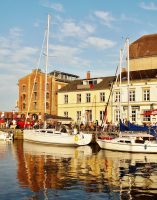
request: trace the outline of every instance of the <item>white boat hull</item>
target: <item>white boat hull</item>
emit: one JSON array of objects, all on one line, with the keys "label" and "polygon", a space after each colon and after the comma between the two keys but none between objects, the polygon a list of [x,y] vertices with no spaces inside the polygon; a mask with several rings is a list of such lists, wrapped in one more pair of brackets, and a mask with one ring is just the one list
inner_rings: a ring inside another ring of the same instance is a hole
[{"label": "white boat hull", "polygon": [[25,141],[29,141],[38,143],[49,144],[55,145],[72,146],[76,146],[87,145],[91,143],[92,139],[92,134],[81,133],[76,135],[71,135],[67,133],[55,132],[53,134],[52,130],[51,132],[47,131],[48,132],[43,132],[39,130],[24,130],[23,133],[23,138]]},{"label": "white boat hull", "polygon": [[13,133],[9,133],[1,131],[0,132],[0,140],[13,140]]},{"label": "white boat hull", "polygon": [[147,141],[146,142],[142,144],[138,143],[118,143],[116,139],[108,140],[96,139],[98,140],[96,140],[98,144],[100,147],[100,148],[104,149],[117,151],[130,152],[147,153],[157,153],[157,143],[154,143]]}]

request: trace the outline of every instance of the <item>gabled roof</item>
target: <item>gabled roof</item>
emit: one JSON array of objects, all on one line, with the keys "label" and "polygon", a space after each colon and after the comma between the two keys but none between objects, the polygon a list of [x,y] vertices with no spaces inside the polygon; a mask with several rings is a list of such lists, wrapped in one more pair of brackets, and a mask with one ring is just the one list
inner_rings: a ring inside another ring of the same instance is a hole
[{"label": "gabled roof", "polygon": [[129,53],[130,59],[133,59],[145,57],[157,56],[157,34],[151,34],[149,35],[145,35],[141,37],[132,43],[130,44],[129,51],[130,51]]},{"label": "gabled roof", "polygon": [[68,92],[79,91],[77,92],[82,91],[86,91],[97,90],[101,90],[106,89],[111,87],[111,83],[115,80],[115,76],[109,76],[111,77],[106,77],[94,78],[88,79],[89,80],[101,79],[103,80],[99,83],[95,85],[92,85],[92,87],[88,86],[90,87],[86,87],[82,88],[84,87],[78,89],[78,86],[83,86],[83,81],[87,80],[87,79],[84,79],[75,80],[70,83],[64,87],[59,90],[59,92]]}]

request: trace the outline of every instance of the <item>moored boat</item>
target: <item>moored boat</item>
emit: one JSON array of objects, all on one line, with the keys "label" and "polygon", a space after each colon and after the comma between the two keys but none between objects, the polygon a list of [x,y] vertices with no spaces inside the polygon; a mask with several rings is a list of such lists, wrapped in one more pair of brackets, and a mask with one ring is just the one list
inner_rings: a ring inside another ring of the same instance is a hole
[{"label": "moored boat", "polygon": [[157,141],[155,137],[149,134],[141,133],[136,133],[138,134],[132,133],[121,133],[120,136],[115,138],[109,137],[102,138],[98,137],[96,140],[101,149],[105,149],[117,151],[131,152],[144,153],[157,153]]},{"label": "moored boat", "polygon": [[66,133],[52,129],[36,129],[30,130],[28,129],[23,131],[23,138],[25,141],[29,141],[37,143],[46,144],[56,145],[69,146],[78,146],[87,145],[91,143],[93,139],[93,135],[91,134],[80,132],[77,134],[70,133]]},{"label": "moored boat", "polygon": [[11,132],[7,133],[9,132],[0,131],[0,140],[13,140],[13,133]]}]

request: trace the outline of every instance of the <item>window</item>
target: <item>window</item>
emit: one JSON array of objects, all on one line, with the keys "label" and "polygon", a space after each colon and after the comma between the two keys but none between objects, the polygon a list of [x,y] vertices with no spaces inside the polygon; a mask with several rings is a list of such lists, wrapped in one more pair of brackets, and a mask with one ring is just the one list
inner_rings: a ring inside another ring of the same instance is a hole
[{"label": "window", "polygon": [[38,109],[37,108],[37,102],[34,102],[33,105],[34,110]]},{"label": "window", "polygon": [[27,100],[26,99],[26,95],[24,93],[23,95],[23,101]]},{"label": "window", "polygon": [[[150,122],[150,115],[145,115],[147,116],[143,115],[143,121]],[[143,110],[143,113],[147,111],[150,111],[148,110]]]},{"label": "window", "polygon": [[23,108],[25,111],[26,107],[26,104],[24,102],[23,104]]},{"label": "window", "polygon": [[143,100],[146,101],[150,101],[150,89],[144,89],[143,92]]},{"label": "window", "polygon": [[46,102],[46,109],[49,109],[49,104],[50,103]]},{"label": "window", "polygon": [[115,91],[114,96],[114,101],[116,102],[120,102],[120,91]]},{"label": "window", "polygon": [[103,121],[104,117],[104,111],[100,111],[100,121]]},{"label": "window", "polygon": [[49,83],[47,83],[46,91],[47,90],[49,90]]},{"label": "window", "polygon": [[37,92],[34,92],[34,100],[37,100]]},{"label": "window", "polygon": [[129,92],[129,101],[134,102],[135,100],[135,92],[136,91],[132,90],[130,91]]},{"label": "window", "polygon": [[119,110],[115,110],[115,122],[119,122],[120,118],[120,111]]},{"label": "window", "polygon": [[132,122],[136,122],[136,110],[132,110]]},{"label": "window", "polygon": [[81,119],[81,111],[77,111],[77,121],[80,121]]},{"label": "window", "polygon": [[66,110],[64,113],[64,117],[68,117],[68,112]]},{"label": "window", "polygon": [[102,92],[100,94],[100,102],[105,102],[105,94],[106,93]]},{"label": "window", "polygon": [[86,122],[88,122],[92,121],[92,110],[86,110],[85,113]]},{"label": "window", "polygon": [[77,94],[77,103],[81,103],[81,94]]},{"label": "window", "polygon": [[88,93],[86,95],[86,102],[89,103],[91,102],[91,95],[92,94]]},{"label": "window", "polygon": [[49,99],[49,95],[50,96],[48,92],[46,94],[46,99]]},{"label": "window", "polygon": [[34,87],[34,91],[38,90],[37,89],[37,82],[35,82]]},{"label": "window", "polygon": [[64,95],[64,103],[67,104],[68,102],[68,95]]},{"label": "window", "polygon": [[22,91],[25,92],[26,92],[26,85],[22,85]]}]

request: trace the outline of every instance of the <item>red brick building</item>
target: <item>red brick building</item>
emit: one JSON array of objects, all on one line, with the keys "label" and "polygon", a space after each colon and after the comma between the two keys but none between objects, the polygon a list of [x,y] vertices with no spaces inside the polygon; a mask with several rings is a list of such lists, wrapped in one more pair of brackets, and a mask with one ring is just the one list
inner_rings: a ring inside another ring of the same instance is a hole
[{"label": "red brick building", "polygon": [[[58,108],[57,104],[58,100],[58,90],[65,86],[66,85],[70,82],[80,77],[76,76],[78,75],[74,75],[58,71],[54,71],[48,74],[47,77],[47,87],[45,88],[45,77],[46,79],[45,73],[43,73],[40,69],[36,69],[31,71],[33,72],[29,74],[18,81],[19,91],[18,109],[20,114],[24,114],[28,113],[37,114],[41,113],[43,115],[44,113],[56,115],[58,114],[57,112]],[[46,101],[46,112],[45,109],[45,99]],[[46,89],[46,94],[45,96],[45,91]]]}]

